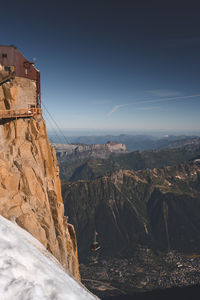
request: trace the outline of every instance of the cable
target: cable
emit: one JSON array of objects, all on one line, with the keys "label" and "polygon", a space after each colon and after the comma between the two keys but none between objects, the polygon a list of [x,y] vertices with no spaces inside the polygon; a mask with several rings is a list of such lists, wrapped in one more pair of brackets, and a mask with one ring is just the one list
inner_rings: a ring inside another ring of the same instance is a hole
[{"label": "cable", "polygon": [[43,114],[47,122],[49,123],[50,127],[50,128],[55,136],[56,136],[57,140],[60,140],[61,138],[57,133],[55,129],[54,124],[53,126],[51,121],[47,116],[47,115],[43,110]]},{"label": "cable", "polygon": [[[57,140],[57,142],[63,143],[63,142],[62,138],[58,135],[60,134],[57,134],[55,126],[53,125],[52,124],[51,120],[48,118],[46,113],[45,112],[44,110],[43,113],[43,114],[47,122],[49,123],[50,127],[50,128],[55,136],[56,136]],[[50,138],[49,138],[52,143],[55,143],[55,141],[54,141]]]},{"label": "cable", "polygon": [[52,120],[56,126],[58,130],[63,137],[66,143],[69,144],[68,140],[67,139],[60,128],[57,123],[52,116],[46,107],[43,101],[42,105]]},{"label": "cable", "polygon": [[42,104],[43,106],[50,117],[52,121],[53,121],[61,135],[62,135],[67,144],[69,144],[68,140],[67,139],[61,130],[57,123],[52,116],[45,105],[44,104],[43,102]]}]

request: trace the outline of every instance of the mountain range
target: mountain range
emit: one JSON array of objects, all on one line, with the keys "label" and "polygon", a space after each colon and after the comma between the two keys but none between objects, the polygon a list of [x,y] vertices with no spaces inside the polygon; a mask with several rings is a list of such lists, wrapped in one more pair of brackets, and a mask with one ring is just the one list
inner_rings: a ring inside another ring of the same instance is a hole
[{"label": "mountain range", "polygon": [[83,144],[87,145],[102,144],[106,144],[108,140],[116,143],[125,144],[128,150],[133,151],[137,151],[161,149],[168,147],[171,143],[180,141],[180,143],[190,143],[191,139],[199,138],[198,136],[190,135],[168,135],[158,136],[146,134],[126,134],[114,135],[110,134],[106,135],[99,135],[77,136],[67,136],[67,138],[63,136],[55,136],[51,134],[49,139],[54,141],[54,143],[66,143],[67,140],[69,144]]},{"label": "mountain range", "polygon": [[[74,161],[66,160],[60,164],[61,172],[63,201],[69,220],[76,228],[79,252],[80,268],[83,281],[90,290],[101,296],[117,295],[140,290],[150,290],[160,288],[168,288],[174,286],[184,286],[188,284],[196,284],[200,283],[199,263],[200,240],[199,235],[200,225],[198,212],[200,208],[200,147],[199,139],[194,138],[189,141],[173,141],[174,146],[167,149],[148,151],[138,151],[120,154],[113,153],[106,159],[90,157]],[[90,246],[93,240],[94,231],[98,232],[97,238],[102,246],[98,253],[91,253]],[[195,263],[195,269],[190,261],[186,257],[192,257]],[[94,285],[93,281],[100,282]]]},{"label": "mountain range", "polygon": [[79,255],[81,262],[87,257],[90,251],[88,246],[92,239],[94,230],[97,230],[100,243],[104,244],[101,254],[103,257],[117,255],[128,256],[133,253],[137,244],[143,244],[161,251],[165,251],[169,249],[175,249],[187,252],[196,252],[200,251],[200,239],[198,235],[200,228],[198,212],[200,208],[199,186],[200,180],[200,167],[199,160],[194,160],[193,162],[181,164],[174,166],[142,171],[121,170],[114,172],[110,175],[100,177],[90,181],[84,180],[73,182],[63,183],[63,189],[64,203],[69,219],[74,225],[77,232],[79,247]]},{"label": "mountain range", "polygon": [[[167,149],[146,151],[132,151],[134,152],[127,151],[126,146],[122,144],[113,143],[115,148],[111,149],[108,147],[109,143],[102,145],[60,145],[56,145],[57,156],[61,171],[60,174],[62,181],[73,181],[82,179],[87,180],[93,179],[110,173],[117,170],[124,169],[139,170],[157,168],[161,168],[165,166],[175,165],[198,157],[200,150],[200,139],[198,138],[191,139],[177,140],[171,143]],[[72,147],[69,151],[65,149],[70,146]]]}]

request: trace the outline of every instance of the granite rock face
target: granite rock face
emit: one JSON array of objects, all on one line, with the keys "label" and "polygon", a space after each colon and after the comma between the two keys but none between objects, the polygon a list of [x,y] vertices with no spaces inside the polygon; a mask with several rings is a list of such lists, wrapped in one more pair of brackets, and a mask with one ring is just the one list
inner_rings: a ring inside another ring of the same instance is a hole
[{"label": "granite rock face", "polygon": [[35,237],[60,261],[64,268],[69,270],[72,275],[79,279],[79,272],[77,252],[76,236],[73,226],[67,223],[67,219],[64,215],[64,208],[61,193],[61,188],[59,174],[59,168],[57,162],[55,150],[49,144],[44,120],[40,114],[34,118],[30,118],[4,121],[0,125],[0,214],[9,219],[15,219],[18,225],[25,229]]}]

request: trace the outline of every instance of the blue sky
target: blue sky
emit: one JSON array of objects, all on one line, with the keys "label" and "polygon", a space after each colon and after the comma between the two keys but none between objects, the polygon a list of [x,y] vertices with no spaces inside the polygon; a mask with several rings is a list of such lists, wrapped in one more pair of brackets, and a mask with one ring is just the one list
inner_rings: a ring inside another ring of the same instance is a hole
[{"label": "blue sky", "polygon": [[200,125],[199,113],[200,109],[200,17],[199,7],[192,2],[186,6],[178,1],[169,2],[165,4],[152,1],[142,1],[138,4],[128,0],[61,1],[52,2],[47,5],[46,1],[11,1],[9,3],[9,19],[6,13],[1,16],[1,44],[15,44],[29,60],[34,59],[37,67],[41,70],[42,88],[42,100],[61,128],[66,129],[115,130],[138,130],[151,131],[168,130],[175,131],[180,130],[199,131]]}]

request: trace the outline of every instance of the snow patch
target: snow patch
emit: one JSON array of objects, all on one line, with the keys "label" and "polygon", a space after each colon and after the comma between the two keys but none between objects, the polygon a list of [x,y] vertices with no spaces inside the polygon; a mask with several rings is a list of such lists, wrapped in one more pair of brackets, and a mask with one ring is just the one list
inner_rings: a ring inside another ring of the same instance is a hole
[{"label": "snow patch", "polygon": [[45,248],[42,244],[27,232],[14,223],[0,216],[0,299],[3,300],[91,300],[100,299],[93,295],[80,283],[75,279],[70,276],[67,272],[63,270],[60,264]]}]

